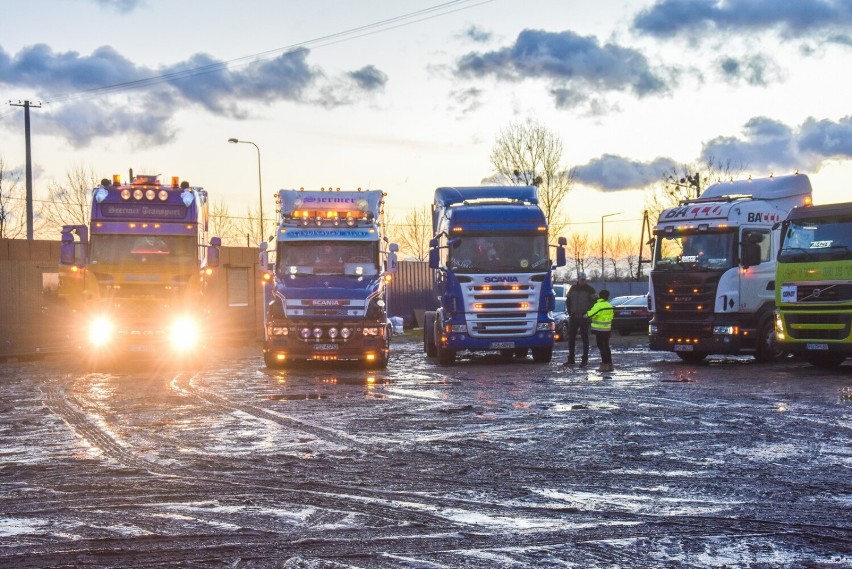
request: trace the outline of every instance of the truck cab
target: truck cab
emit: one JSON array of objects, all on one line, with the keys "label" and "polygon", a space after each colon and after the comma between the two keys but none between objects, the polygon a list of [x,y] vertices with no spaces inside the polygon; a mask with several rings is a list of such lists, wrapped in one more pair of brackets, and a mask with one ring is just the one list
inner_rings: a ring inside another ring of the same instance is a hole
[{"label": "truck cab", "polygon": [[[538,204],[537,189],[531,186],[509,186],[505,187],[445,187],[436,189],[432,212],[434,236],[430,243],[430,259],[438,308],[425,314],[424,349],[427,356],[435,356],[441,365],[451,365],[460,351],[499,351],[505,358],[525,357],[530,351],[535,362],[549,362],[552,356],[555,328],[550,312],[555,304],[547,222]],[[557,265],[565,263],[563,238],[557,250]]]},{"label": "truck cab", "polygon": [[780,358],[783,353],[775,341],[774,328],[776,254],[781,237],[776,226],[792,208],[810,201],[812,192],[808,176],[797,175],[721,183],[708,187],[699,198],[683,201],[676,207],[663,211],[654,229],[654,253],[649,285],[649,306],[653,315],[649,325],[650,349],[674,352],[685,361],[697,362],[712,354],[753,354],[759,362]]}]

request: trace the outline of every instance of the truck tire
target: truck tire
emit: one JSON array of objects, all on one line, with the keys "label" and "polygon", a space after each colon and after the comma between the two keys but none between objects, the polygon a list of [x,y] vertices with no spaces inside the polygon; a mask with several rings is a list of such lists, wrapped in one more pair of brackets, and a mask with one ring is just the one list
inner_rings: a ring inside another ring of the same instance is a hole
[{"label": "truck tire", "polygon": [[439,365],[444,366],[450,366],[454,364],[455,360],[456,353],[454,350],[448,349],[442,346],[442,345],[439,341],[436,347],[436,354]]},{"label": "truck tire", "polygon": [[551,347],[545,347],[543,348],[532,348],[532,355],[534,362],[539,363],[548,363],[552,360],[553,348]]},{"label": "truck tire", "polygon": [[425,312],[424,329],[424,352],[427,357],[436,357],[435,331],[434,327],[435,325],[436,312]]},{"label": "truck tire", "polygon": [[702,362],[706,358],[707,354],[700,352],[676,352],[680,359],[688,363],[696,364]]},{"label": "truck tire", "polygon": [[274,369],[278,368],[283,367],[283,364],[277,360],[271,352],[264,352],[263,356],[264,358],[264,362],[267,368]]},{"label": "truck tire", "polygon": [[775,333],[774,322],[771,317],[766,317],[759,328],[755,357],[756,361],[762,363],[777,361],[781,359],[785,356],[785,352],[781,344],[776,340]]}]

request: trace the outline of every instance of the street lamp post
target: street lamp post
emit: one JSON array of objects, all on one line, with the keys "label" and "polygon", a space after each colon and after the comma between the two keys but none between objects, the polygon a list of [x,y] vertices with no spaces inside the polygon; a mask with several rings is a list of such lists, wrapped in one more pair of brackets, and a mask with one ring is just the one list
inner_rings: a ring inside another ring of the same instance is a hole
[{"label": "street lamp post", "polygon": [[605,218],[617,215],[620,215],[621,211],[617,213],[613,213],[607,214],[601,216],[601,267],[602,287],[606,284],[605,270],[604,259],[604,222]]},{"label": "street lamp post", "polygon": [[260,149],[254,142],[244,140],[240,140],[236,138],[229,138],[227,142],[236,144],[239,143],[250,144],[254,146],[257,152],[258,172],[259,198],[259,218],[260,216],[259,224],[261,241],[265,241],[263,226],[263,195],[262,190],[261,167]]}]

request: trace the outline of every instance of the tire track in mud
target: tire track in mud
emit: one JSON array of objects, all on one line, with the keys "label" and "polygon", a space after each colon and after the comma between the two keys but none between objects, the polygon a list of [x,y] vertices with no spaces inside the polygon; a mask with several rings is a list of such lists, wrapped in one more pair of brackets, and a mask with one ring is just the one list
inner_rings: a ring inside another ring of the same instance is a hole
[{"label": "tire track in mud", "polygon": [[160,476],[175,476],[175,472],[155,462],[141,458],[114,439],[108,432],[97,425],[91,419],[59,386],[54,383],[48,383],[40,388],[45,405],[56,415],[79,437],[100,451],[106,457],[113,460],[126,467]]},{"label": "tire track in mud", "polygon": [[195,397],[206,404],[226,413],[238,411],[255,418],[271,422],[283,427],[299,430],[312,435],[326,442],[382,458],[381,454],[376,454],[377,447],[363,443],[354,437],[344,435],[337,431],[312,424],[275,412],[267,410],[253,404],[235,401],[205,388],[196,386],[193,381],[200,375],[196,374],[191,376],[179,375],[171,381],[170,385],[177,390]]}]

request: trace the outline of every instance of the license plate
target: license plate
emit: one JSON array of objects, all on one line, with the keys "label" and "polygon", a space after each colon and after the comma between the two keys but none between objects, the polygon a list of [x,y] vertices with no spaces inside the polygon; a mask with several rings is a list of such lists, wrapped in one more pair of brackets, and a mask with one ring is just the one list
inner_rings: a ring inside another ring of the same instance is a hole
[{"label": "license plate", "polygon": [[507,349],[515,347],[515,343],[511,341],[504,342],[491,342],[489,345],[490,349]]},{"label": "license plate", "polygon": [[694,351],[694,346],[692,345],[674,345],[674,351],[679,352],[690,352]]},{"label": "license plate", "polygon": [[810,351],[828,351],[829,349],[828,344],[820,343],[806,343],[806,349]]},{"label": "license plate", "polygon": [[335,351],[339,348],[337,344],[316,344],[312,347],[314,351]]}]

